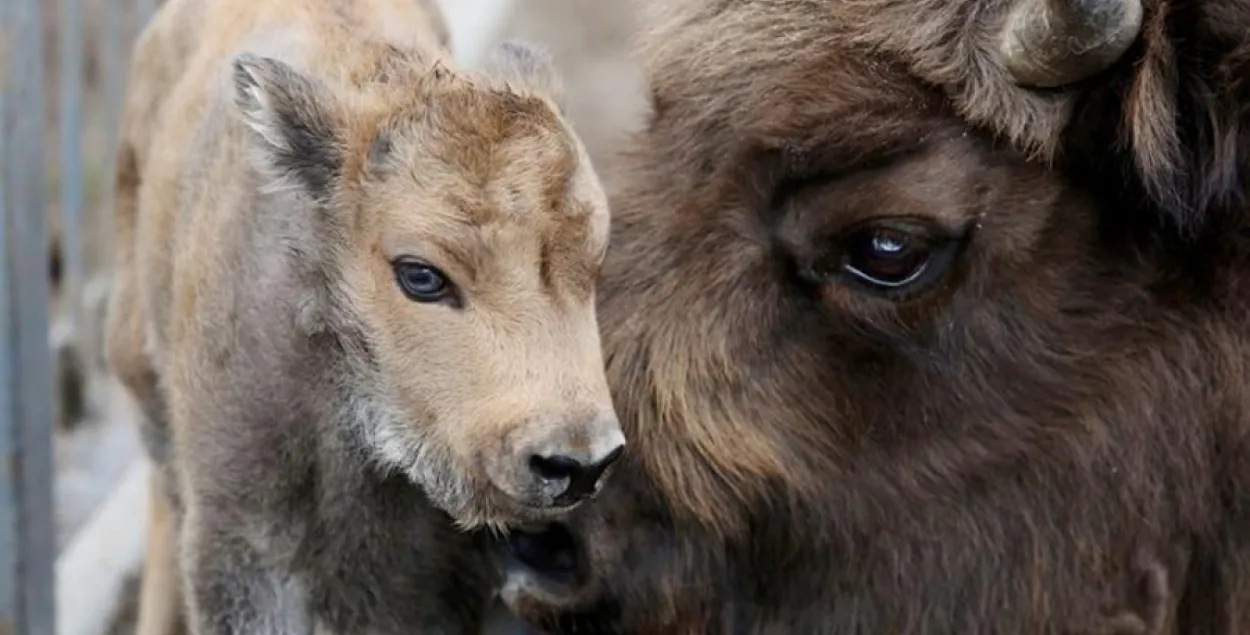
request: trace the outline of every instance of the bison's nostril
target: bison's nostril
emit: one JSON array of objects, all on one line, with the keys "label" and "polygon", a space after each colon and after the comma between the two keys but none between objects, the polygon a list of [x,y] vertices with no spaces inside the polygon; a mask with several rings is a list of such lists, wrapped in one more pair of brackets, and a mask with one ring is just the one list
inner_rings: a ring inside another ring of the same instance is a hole
[{"label": "bison's nostril", "polygon": [[583,461],[567,455],[531,456],[529,460],[531,469],[542,479],[550,481],[565,481],[565,490],[554,499],[556,505],[570,505],[593,494],[601,477],[606,470],[622,454],[623,446],[618,446],[597,461]]}]

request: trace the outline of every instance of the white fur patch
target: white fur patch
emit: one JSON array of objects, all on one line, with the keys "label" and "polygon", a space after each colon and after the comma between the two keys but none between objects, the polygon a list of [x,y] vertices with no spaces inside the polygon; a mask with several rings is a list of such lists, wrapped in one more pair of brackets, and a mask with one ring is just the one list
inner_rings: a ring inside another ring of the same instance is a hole
[{"label": "white fur patch", "polygon": [[470,480],[460,476],[460,469],[445,450],[438,447],[419,426],[410,424],[397,408],[392,407],[384,397],[374,394],[356,394],[346,405],[345,419],[351,422],[376,464],[384,470],[401,473],[422,489],[433,504],[451,515],[459,528],[468,529],[491,523],[470,504],[473,493]]}]

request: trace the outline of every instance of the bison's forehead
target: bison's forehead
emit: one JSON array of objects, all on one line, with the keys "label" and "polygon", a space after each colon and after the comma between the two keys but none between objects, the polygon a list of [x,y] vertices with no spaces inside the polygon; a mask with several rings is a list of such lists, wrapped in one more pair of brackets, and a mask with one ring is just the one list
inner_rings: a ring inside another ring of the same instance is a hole
[{"label": "bison's forehead", "polygon": [[796,21],[791,14],[774,15],[758,7],[750,11],[726,11],[691,20],[687,29],[662,30],[666,36],[646,53],[652,79],[653,143],[668,144],[668,159],[691,167],[685,173],[706,175],[725,163],[741,160],[744,152],[781,148],[800,148],[810,142],[841,145],[846,161],[871,160],[874,155],[899,152],[924,143],[935,130],[967,130],[968,124],[955,113],[944,92],[913,77],[899,61],[831,37],[826,28],[809,20]]},{"label": "bison's forehead", "polygon": [[[847,96],[869,107],[897,100],[910,89],[938,93],[944,108],[971,124],[1003,137],[1023,153],[1086,173],[1099,172],[1106,205],[1132,207],[1132,213],[1159,212],[1185,224],[1202,223],[1210,211],[1243,216],[1244,188],[1234,176],[1245,171],[1248,146],[1242,125],[1246,88],[1248,15],[1243,0],[1213,0],[1180,4],[1157,0],[1043,1],[1039,0],[678,0],[670,2],[651,1],[651,29],[642,51],[654,85],[653,102],[659,112],[690,103],[692,124],[706,127],[705,137],[715,137],[716,123],[741,119],[743,110],[762,109],[773,91],[790,91],[796,109]],[[1091,58],[1101,58],[1099,75],[1037,89],[1018,63],[1040,70],[1091,65]],[[1086,11],[1090,28],[1075,28],[1069,19],[1048,20],[1039,10]],[[1027,48],[1015,37],[1026,30],[1041,39]]]},{"label": "bison's forehead", "polygon": [[855,91],[904,87],[910,75],[913,90],[922,84],[940,90],[951,109],[973,122],[998,130],[1027,149],[1052,151],[1072,106],[1075,91],[1029,91],[1015,85],[997,57],[997,39],[1015,0],[862,0],[832,2],[812,0],[770,0],[742,1],[680,0],[676,2],[650,2],[652,32],[643,45],[643,57],[655,83],[657,100],[704,93],[711,84],[718,84],[724,95],[760,95],[784,73],[788,84],[805,81],[791,73],[798,67],[807,68],[806,81],[812,89]]}]

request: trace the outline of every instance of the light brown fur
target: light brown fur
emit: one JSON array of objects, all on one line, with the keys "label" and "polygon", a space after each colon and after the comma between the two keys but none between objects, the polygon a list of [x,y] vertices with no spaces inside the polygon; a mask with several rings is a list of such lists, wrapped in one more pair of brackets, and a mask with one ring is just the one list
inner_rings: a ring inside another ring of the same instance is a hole
[{"label": "light brown fur", "polygon": [[[606,246],[607,203],[581,144],[558,112],[559,82],[545,57],[521,45],[505,45],[484,75],[457,71],[446,56],[446,28],[426,4],[402,0],[174,0],[161,7],[136,46],[123,116],[117,178],[117,278],[110,306],[107,349],[110,366],[143,408],[145,444],[157,467],[140,634],[166,635],[177,627],[178,590],[166,582],[181,567],[192,633],[300,633],[318,624],[334,632],[471,632],[479,625],[494,575],[480,535],[455,528],[504,527],[561,514],[593,491],[623,441],[608,394],[595,319],[593,283]],[[451,281],[447,295],[420,301],[402,286],[412,258],[433,266]],[[587,488],[575,488],[581,473],[539,471],[532,458],[564,458],[589,469]]]}]

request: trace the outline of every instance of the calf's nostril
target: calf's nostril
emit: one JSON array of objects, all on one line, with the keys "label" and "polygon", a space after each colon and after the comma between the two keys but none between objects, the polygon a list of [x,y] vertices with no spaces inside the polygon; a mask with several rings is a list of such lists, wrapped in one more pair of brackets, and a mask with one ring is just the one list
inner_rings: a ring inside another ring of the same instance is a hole
[{"label": "calf's nostril", "polygon": [[607,469],[622,453],[624,446],[618,446],[597,461],[582,461],[567,455],[532,455],[529,460],[530,466],[534,473],[543,479],[551,481],[565,481],[565,490],[555,497],[554,504],[561,506],[571,505],[593,494],[602,476]]},{"label": "calf's nostril", "polygon": [[551,480],[573,479],[579,471],[584,469],[583,464],[575,459],[565,455],[556,455],[548,456],[532,455],[529,460],[530,467],[537,475],[544,479]]}]

